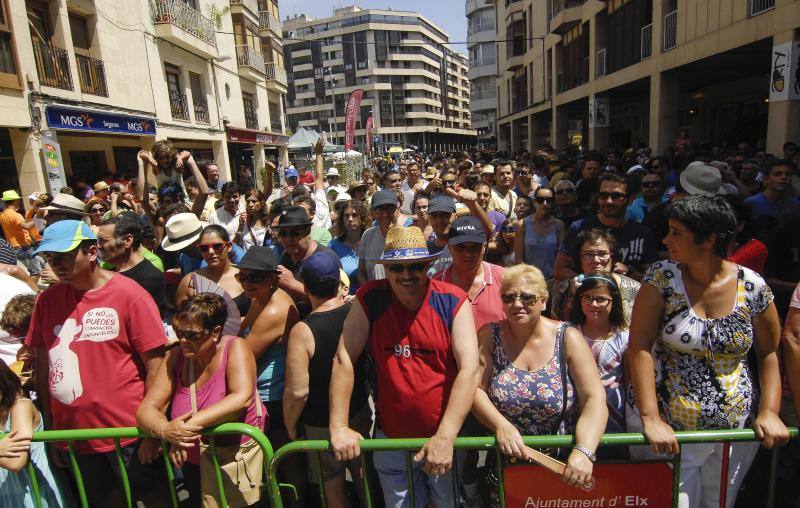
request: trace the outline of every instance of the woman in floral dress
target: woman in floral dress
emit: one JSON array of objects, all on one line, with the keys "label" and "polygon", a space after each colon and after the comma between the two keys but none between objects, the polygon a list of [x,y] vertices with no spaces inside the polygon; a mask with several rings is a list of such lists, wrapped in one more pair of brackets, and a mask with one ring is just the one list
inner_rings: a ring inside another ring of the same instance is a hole
[{"label": "woman in floral dress", "polygon": [[[634,306],[629,348],[634,391],[628,393],[628,430],[645,434],[651,447],[633,447],[631,454],[633,459],[664,458],[664,454],[680,451],[673,431],[753,428],[766,448],[788,441],[788,431],[778,416],[781,393],[776,350],[780,340],[780,326],[771,291],[762,278],[753,271],[725,260],[728,245],[735,235],[736,220],[730,205],[719,196],[694,196],[675,202],[668,211],[669,233],[664,241],[671,260],[654,263],[645,276]],[[680,493],[679,506],[684,507],[719,506],[723,445],[710,443],[681,446]],[[734,505],[738,489],[755,455],[757,443],[733,443],[730,447],[726,500],[728,508]]]}]

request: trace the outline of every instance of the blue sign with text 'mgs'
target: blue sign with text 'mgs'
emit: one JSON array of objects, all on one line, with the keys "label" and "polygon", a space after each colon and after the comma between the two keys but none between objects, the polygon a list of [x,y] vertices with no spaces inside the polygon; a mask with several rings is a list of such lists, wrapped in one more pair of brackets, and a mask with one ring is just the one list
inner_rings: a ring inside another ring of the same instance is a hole
[{"label": "blue sign with text 'mgs'", "polygon": [[51,106],[46,108],[46,116],[49,127],[54,129],[135,135],[156,135],[156,124],[154,119],[135,116],[96,112],[87,110]]}]

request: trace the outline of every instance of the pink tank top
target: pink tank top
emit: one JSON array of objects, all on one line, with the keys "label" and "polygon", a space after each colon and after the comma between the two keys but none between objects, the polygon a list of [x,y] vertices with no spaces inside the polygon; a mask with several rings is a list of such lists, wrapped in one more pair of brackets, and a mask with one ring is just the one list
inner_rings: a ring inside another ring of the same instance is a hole
[{"label": "pink tank top", "polygon": [[[226,378],[226,371],[229,347],[235,337],[229,336],[223,336],[223,351],[219,367],[211,376],[203,386],[196,388],[197,409],[199,410],[209,407],[223,399],[228,394]],[[176,380],[176,390],[172,400],[170,418],[173,419],[192,411],[190,387],[183,385],[180,374],[182,370],[184,360],[183,351],[179,349],[174,375]],[[266,409],[259,397],[254,382],[254,399],[246,412],[243,423],[249,424],[263,431],[268,417]],[[195,446],[188,450],[188,461],[199,465],[199,446]],[[235,444],[235,440],[230,439],[236,436],[216,438],[216,443],[221,446]],[[262,405],[262,418],[258,417],[255,403]],[[245,435],[241,435],[241,443],[247,442],[250,438]]]}]

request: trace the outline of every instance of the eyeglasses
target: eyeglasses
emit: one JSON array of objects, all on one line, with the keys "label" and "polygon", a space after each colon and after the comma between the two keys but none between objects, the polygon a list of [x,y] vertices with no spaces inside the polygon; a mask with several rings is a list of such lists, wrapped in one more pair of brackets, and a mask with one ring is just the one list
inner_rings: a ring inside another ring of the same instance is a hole
[{"label": "eyeglasses", "polygon": [[242,284],[248,283],[253,284],[257,284],[262,282],[269,276],[271,272],[265,272],[255,273],[247,275],[240,272],[234,275],[235,279]]},{"label": "eyeglasses", "polygon": [[599,192],[598,195],[599,200],[604,201],[610,199],[613,201],[617,201],[623,199],[627,197],[627,193],[615,192]]},{"label": "eyeglasses", "polygon": [[596,304],[601,307],[607,306],[612,300],[611,298],[603,296],[582,295],[581,298],[584,304],[591,305]]},{"label": "eyeglasses", "polygon": [[457,180],[453,179],[445,179],[447,180],[442,180],[442,184],[445,186],[451,186],[455,184]]},{"label": "eyeglasses", "polygon": [[186,330],[173,327],[173,330],[179,339],[184,339],[190,342],[196,342],[209,335],[211,332],[204,330],[200,331],[190,330]]},{"label": "eyeglasses", "polygon": [[213,242],[215,243],[203,244],[198,244],[198,248],[201,253],[210,253],[212,250],[216,252],[220,252],[226,247],[230,245],[230,242]]},{"label": "eyeglasses", "polygon": [[534,294],[526,293],[517,294],[513,293],[507,293],[501,295],[501,299],[503,303],[508,304],[514,304],[518,299],[525,305],[531,305],[535,304],[539,299],[544,300],[544,298]]},{"label": "eyeglasses", "polygon": [[530,174],[530,172],[528,171],[521,171],[517,170],[519,171],[515,171],[515,175],[520,176],[526,176]]},{"label": "eyeglasses", "polygon": [[421,272],[427,269],[427,263],[421,262],[422,263],[399,264],[401,263],[389,264],[386,265],[386,269],[393,273],[397,274],[402,273],[406,268],[410,272]]},{"label": "eyeglasses", "polygon": [[548,203],[546,204],[552,203],[553,199],[553,197],[547,197],[541,196],[543,197],[537,197],[535,198],[535,202],[539,204],[543,204]]},{"label": "eyeglasses", "polygon": [[508,227],[503,227],[501,230],[501,232],[506,233],[515,233],[516,231],[516,227],[512,226],[506,226]]},{"label": "eyeglasses", "polygon": [[596,258],[599,258],[601,261],[610,259],[610,252],[606,251],[585,251],[580,254],[581,258],[587,261],[592,261]]},{"label": "eyeglasses", "polygon": [[92,208],[90,209],[91,213],[105,213],[106,210],[103,208],[97,207],[99,208]]},{"label": "eyeglasses", "polygon": [[565,188],[555,191],[556,196],[557,195],[562,195],[571,194],[575,193],[575,189],[571,187],[567,187],[569,188]]},{"label": "eyeglasses", "polygon": [[310,228],[279,228],[278,233],[279,238],[286,238],[290,236],[294,238],[302,237],[307,236],[310,232]]}]

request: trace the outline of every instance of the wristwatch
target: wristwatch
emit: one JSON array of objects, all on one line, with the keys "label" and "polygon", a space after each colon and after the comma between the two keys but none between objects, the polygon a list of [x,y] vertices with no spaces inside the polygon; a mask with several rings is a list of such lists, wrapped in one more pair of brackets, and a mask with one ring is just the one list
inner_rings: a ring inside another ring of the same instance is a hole
[{"label": "wristwatch", "polygon": [[587,458],[593,463],[597,462],[596,461],[596,454],[587,448],[579,444],[577,444],[573,446],[573,449],[578,451],[582,453],[587,456]]}]

